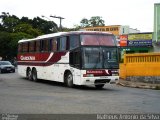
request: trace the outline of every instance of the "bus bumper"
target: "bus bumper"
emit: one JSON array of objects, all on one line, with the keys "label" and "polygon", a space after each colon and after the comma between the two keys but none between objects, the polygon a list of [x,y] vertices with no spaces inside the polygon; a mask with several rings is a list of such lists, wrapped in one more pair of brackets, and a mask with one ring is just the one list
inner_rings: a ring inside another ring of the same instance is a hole
[{"label": "bus bumper", "polygon": [[81,84],[84,85],[93,85],[104,84],[109,83],[110,84],[114,84],[118,83],[119,79],[119,76],[107,76],[103,77],[83,77]]}]

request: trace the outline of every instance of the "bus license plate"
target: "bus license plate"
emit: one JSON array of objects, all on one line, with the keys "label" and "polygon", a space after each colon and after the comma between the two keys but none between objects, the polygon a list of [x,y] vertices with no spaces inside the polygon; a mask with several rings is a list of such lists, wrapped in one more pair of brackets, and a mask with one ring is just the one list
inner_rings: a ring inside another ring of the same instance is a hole
[{"label": "bus license plate", "polygon": [[102,76],[99,78],[109,78],[106,76]]}]

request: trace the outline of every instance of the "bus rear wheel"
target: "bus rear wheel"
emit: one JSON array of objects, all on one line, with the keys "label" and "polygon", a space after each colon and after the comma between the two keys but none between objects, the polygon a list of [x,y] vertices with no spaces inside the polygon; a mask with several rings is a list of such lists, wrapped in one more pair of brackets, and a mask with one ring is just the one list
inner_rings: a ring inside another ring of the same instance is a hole
[{"label": "bus rear wheel", "polygon": [[94,86],[98,89],[102,89],[103,88],[105,84],[98,84],[100,85],[96,85]]},{"label": "bus rear wheel", "polygon": [[27,69],[27,71],[26,75],[27,79],[32,80],[32,73],[31,69]]},{"label": "bus rear wheel", "polygon": [[32,80],[36,82],[38,82],[37,75],[37,71],[38,70],[34,69],[32,71]]},{"label": "bus rear wheel", "polygon": [[68,72],[65,77],[65,83],[67,87],[73,87],[74,86],[73,81],[73,75],[69,72]]},{"label": "bus rear wheel", "polygon": [[0,68],[0,73],[1,75],[2,71]]}]

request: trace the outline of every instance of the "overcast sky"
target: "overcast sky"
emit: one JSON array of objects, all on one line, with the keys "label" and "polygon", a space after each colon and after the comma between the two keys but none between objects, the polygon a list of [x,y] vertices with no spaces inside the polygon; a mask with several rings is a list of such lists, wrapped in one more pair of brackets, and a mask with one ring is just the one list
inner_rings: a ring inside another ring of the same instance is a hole
[{"label": "overcast sky", "polygon": [[62,22],[62,25],[66,27],[72,27],[77,24],[80,24],[80,21],[84,18],[90,19],[90,17],[95,16],[101,16],[104,21],[105,21],[105,25],[128,25],[132,28],[136,28],[140,30],[142,32],[151,32],[153,31],[154,9],[154,3],[160,3],[160,0],[0,0],[0,12],[9,12],[11,16],[12,15],[14,14],[20,18],[23,16],[31,18],[39,16],[40,17],[43,15],[47,17],[55,22],[59,25],[59,20],[55,18],[49,18],[50,14],[51,15],[61,16],[65,18]]}]

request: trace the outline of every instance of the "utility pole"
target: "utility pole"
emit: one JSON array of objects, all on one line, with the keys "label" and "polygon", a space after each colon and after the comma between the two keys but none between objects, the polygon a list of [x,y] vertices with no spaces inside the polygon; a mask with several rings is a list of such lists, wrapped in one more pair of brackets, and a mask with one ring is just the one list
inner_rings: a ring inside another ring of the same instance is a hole
[{"label": "utility pole", "polygon": [[60,29],[62,32],[62,24],[61,26],[62,19],[66,19],[65,18],[58,16],[52,16],[52,15],[49,17],[56,18],[60,19]]},{"label": "utility pole", "polygon": [[42,16],[42,17],[47,19],[52,22],[54,28],[58,33],[58,31],[54,24],[52,20],[51,20],[47,17],[43,15]]}]

